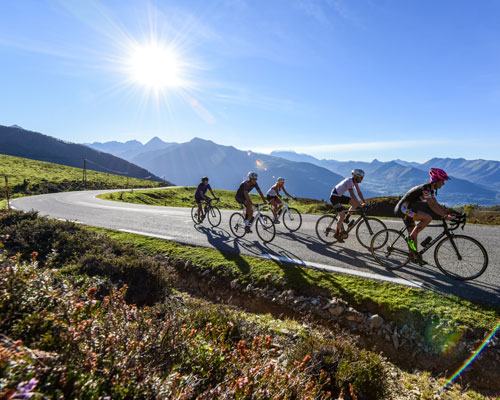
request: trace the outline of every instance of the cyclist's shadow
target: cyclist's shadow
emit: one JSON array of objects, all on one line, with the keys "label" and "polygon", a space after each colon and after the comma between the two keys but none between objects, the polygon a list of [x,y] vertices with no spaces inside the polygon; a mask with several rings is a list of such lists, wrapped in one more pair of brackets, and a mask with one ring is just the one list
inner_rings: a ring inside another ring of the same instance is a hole
[{"label": "cyclist's shadow", "polygon": [[250,266],[240,253],[239,243],[232,238],[228,231],[217,227],[208,228],[202,225],[195,225],[195,229],[199,232],[205,234],[208,242],[216,249],[217,249],[224,258],[230,262],[234,262],[240,271],[246,273],[250,272]]}]

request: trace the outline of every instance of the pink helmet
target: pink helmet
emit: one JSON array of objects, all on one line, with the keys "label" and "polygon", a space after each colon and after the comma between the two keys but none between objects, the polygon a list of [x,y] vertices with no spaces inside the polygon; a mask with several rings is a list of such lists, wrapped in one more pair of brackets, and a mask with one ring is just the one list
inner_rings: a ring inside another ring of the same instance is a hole
[{"label": "pink helmet", "polygon": [[450,179],[450,178],[446,173],[444,170],[437,168],[431,168],[429,172],[430,178],[432,183],[433,182],[439,181],[441,180],[445,181]]}]

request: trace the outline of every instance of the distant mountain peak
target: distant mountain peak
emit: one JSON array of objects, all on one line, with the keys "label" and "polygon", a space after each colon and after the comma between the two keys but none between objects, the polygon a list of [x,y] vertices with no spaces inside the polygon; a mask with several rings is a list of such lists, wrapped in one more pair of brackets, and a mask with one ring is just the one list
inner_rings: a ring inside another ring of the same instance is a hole
[{"label": "distant mountain peak", "polygon": [[12,128],[14,128],[23,130],[25,129],[20,126],[15,124],[10,126]]},{"label": "distant mountain peak", "polygon": [[149,145],[163,144],[167,142],[165,142],[157,136],[156,136],[151,139],[145,144],[146,146]]}]

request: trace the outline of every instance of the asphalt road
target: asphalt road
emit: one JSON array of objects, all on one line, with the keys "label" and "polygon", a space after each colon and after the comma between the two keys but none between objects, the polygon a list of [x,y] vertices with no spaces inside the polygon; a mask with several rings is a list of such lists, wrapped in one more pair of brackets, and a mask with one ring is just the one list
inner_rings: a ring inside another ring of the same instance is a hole
[{"label": "asphalt road", "polygon": [[[327,246],[317,238],[314,228],[318,215],[303,215],[303,225],[296,233],[290,233],[281,225],[277,225],[277,233],[275,239],[269,244],[262,243],[255,231],[240,239],[234,239],[229,228],[229,218],[234,211],[222,211],[222,222],[218,228],[212,228],[207,221],[201,225],[195,226],[191,218],[189,208],[159,207],[115,202],[99,199],[94,196],[110,191],[87,191],[50,194],[20,198],[13,201],[13,207],[26,211],[33,209],[39,211],[40,215],[83,223],[87,225],[110,228],[172,240],[185,244],[209,247],[231,252],[292,262],[308,268],[316,268],[338,273],[345,273],[451,294],[476,302],[500,306],[500,226],[467,225],[462,233],[478,239],[487,250],[489,255],[489,266],[485,273],[476,280],[467,282],[456,281],[445,276],[434,265],[431,249],[423,258],[430,263],[424,266],[410,264],[397,271],[388,271],[376,263],[369,252],[359,244],[353,231],[345,243]],[[398,228],[402,226],[399,221],[383,220],[387,226]],[[438,228],[427,228],[422,237],[439,233]]]}]

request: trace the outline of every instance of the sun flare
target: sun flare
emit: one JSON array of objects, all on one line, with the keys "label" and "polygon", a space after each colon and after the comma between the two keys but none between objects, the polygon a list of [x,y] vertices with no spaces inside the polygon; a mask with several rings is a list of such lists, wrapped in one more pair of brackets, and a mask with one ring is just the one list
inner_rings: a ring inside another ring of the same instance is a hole
[{"label": "sun flare", "polygon": [[184,86],[184,82],[182,78],[183,63],[174,49],[165,45],[154,43],[135,46],[134,47],[129,60],[129,73],[132,80],[136,83],[153,90],[160,90],[170,88],[178,88]]}]

